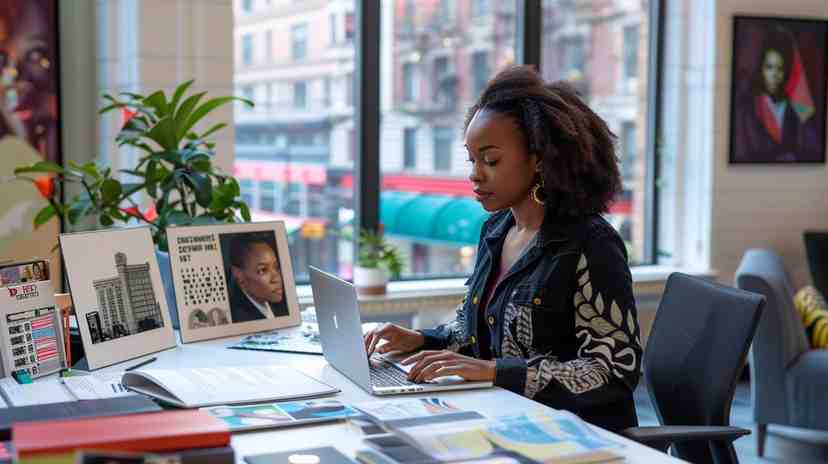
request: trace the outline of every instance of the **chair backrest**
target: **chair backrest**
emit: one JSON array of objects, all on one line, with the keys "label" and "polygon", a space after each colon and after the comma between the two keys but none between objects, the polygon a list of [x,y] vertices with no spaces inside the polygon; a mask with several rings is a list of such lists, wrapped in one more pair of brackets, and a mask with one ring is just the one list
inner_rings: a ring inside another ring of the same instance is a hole
[{"label": "chair backrest", "polygon": [[[644,378],[661,425],[728,425],[732,399],[738,378],[744,366],[765,300],[761,295],[725,286],[700,278],[674,272],[668,279],[645,350],[644,359]],[[680,457],[697,459],[701,454],[688,452],[694,447],[703,449],[697,451],[708,454],[706,443],[695,445],[683,445],[675,447]]]},{"label": "chair backrest", "polygon": [[803,235],[810,272],[813,284],[824,296],[828,297],[828,231],[805,231]]},{"label": "chair backrest", "polygon": [[789,424],[785,387],[787,367],[809,348],[805,332],[793,305],[794,291],[781,258],[771,249],[749,249],[745,253],[736,272],[736,284],[738,288],[764,295],[766,299],[766,309],[760,321],[751,353],[751,386],[755,420],[759,423]]}]

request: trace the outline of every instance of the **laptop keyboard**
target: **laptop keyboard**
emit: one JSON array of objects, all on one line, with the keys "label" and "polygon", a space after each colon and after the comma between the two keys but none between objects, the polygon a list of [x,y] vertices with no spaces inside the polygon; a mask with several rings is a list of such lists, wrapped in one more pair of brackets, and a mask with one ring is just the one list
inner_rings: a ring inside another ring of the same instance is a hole
[{"label": "laptop keyboard", "polygon": [[374,362],[370,363],[370,373],[372,385],[379,387],[396,386],[402,386],[413,385],[415,384],[407,379],[407,374],[385,361],[378,362]]}]

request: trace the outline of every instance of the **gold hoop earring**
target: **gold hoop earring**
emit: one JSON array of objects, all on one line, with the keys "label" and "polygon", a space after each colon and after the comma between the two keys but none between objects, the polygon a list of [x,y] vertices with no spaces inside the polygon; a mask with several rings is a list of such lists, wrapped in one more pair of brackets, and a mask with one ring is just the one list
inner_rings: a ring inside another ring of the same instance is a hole
[{"label": "gold hoop earring", "polygon": [[544,184],[542,176],[539,181],[533,186],[530,192],[530,198],[535,202],[542,206],[546,205],[545,204],[545,200],[540,198],[543,194],[543,188]]}]

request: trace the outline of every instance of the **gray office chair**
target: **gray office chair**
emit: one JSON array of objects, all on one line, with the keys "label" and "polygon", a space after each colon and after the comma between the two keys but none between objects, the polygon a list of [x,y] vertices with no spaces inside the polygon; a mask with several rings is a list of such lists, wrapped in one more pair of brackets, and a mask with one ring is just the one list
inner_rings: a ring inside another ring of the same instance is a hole
[{"label": "gray office chair", "polygon": [[774,251],[767,249],[750,249],[744,255],[736,274],[736,284],[740,288],[764,295],[767,299],[766,309],[759,325],[750,357],[751,389],[755,421],[757,425],[757,450],[759,456],[763,456],[768,423],[828,431],[828,350],[810,350],[804,328],[793,305],[794,291],[781,259]]},{"label": "gray office chair", "polygon": [[632,427],[620,433],[638,442],[665,452],[671,445],[673,454],[692,463],[730,464],[738,462],[732,442],[751,431],[729,425],[730,410],[736,384],[745,362],[762,311],[764,296],[724,286],[696,277],[674,273],[668,279],[644,353],[644,379],[661,426],[651,427]]}]

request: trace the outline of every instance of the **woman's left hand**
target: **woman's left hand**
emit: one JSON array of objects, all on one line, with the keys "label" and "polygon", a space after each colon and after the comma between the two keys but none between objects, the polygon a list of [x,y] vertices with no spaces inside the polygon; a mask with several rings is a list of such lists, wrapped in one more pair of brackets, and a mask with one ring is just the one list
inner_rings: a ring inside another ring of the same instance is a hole
[{"label": "woman's left hand", "polygon": [[468,381],[494,381],[496,361],[492,360],[483,360],[463,355],[450,351],[422,351],[400,362],[404,365],[413,365],[408,377],[413,382],[426,382],[438,377],[457,375]]}]

